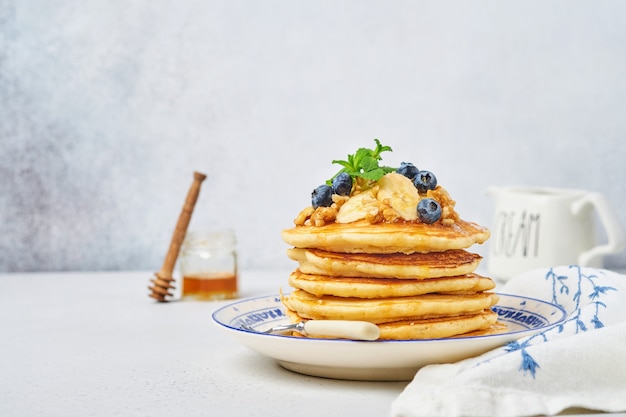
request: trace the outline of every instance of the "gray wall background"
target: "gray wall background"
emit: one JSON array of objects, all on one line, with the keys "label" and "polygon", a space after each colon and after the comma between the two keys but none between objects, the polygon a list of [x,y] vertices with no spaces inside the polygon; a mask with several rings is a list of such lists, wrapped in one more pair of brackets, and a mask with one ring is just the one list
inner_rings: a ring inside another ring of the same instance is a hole
[{"label": "gray wall background", "polygon": [[[195,169],[207,174],[191,225],[192,229],[234,228],[238,238],[242,268],[291,268],[279,233],[310,200],[310,191],[339,168],[330,164],[376,138],[395,149],[382,161],[393,166],[407,159],[434,172],[457,201],[457,210],[467,219],[491,225],[492,202],[484,191],[490,185],[525,184],[592,189],[606,193],[626,225],[624,180],[626,172],[626,1],[375,1],[55,0],[0,0],[0,271],[159,269]],[[607,266],[626,266],[626,254],[608,257]]]}]

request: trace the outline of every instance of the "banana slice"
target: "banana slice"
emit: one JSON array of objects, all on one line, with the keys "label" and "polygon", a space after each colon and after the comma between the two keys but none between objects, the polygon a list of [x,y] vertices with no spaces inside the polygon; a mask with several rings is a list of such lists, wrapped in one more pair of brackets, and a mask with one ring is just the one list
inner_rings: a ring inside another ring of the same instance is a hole
[{"label": "banana slice", "polygon": [[365,219],[368,214],[375,216],[378,212],[379,208],[378,200],[376,199],[375,190],[369,190],[353,196],[340,207],[335,220],[338,223],[349,223],[364,219]]},{"label": "banana slice", "polygon": [[380,201],[388,199],[391,207],[397,212],[399,216],[408,221],[416,220],[418,218],[417,205],[420,200],[419,194],[416,188],[410,179],[401,174],[395,173],[389,173],[384,176],[378,181],[379,191],[377,197]]}]

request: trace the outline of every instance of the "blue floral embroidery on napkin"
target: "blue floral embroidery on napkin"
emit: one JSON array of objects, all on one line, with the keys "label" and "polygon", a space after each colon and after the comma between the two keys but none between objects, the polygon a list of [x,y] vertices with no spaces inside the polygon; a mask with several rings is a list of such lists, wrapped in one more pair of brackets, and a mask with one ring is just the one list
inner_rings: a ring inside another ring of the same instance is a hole
[{"label": "blue floral embroidery on napkin", "polygon": [[606,304],[599,299],[610,291],[617,291],[616,288],[608,286],[600,286],[594,281],[598,279],[598,274],[585,274],[580,266],[576,265],[571,265],[569,269],[576,269],[578,277],[574,277],[575,280],[570,287],[568,280],[570,277],[566,275],[557,275],[551,268],[546,275],[546,280],[552,280],[553,293],[551,302],[562,305],[564,300],[559,300],[558,294],[568,297],[571,289],[575,291],[571,299],[574,303],[574,307],[568,319],[558,327],[560,333],[568,322],[575,322],[576,326],[576,333],[588,330],[587,326],[581,318],[581,312],[582,310],[581,303],[583,295],[582,288],[584,282],[591,284],[592,292],[587,295],[587,299],[591,301],[589,304],[593,305],[595,311],[593,317],[589,320],[595,329],[600,328],[605,326],[600,319],[600,308],[606,308]]},{"label": "blue floral embroidery on napkin", "polygon": [[[526,350],[533,340],[542,338],[544,342],[549,340],[549,334],[556,331],[560,334],[569,323],[575,323],[575,334],[589,330],[586,324],[581,317],[582,308],[588,305],[593,305],[595,312],[589,321],[595,329],[602,328],[604,325],[600,318],[601,309],[606,308],[606,304],[600,299],[610,291],[617,291],[615,287],[597,285],[595,281],[599,276],[595,274],[585,274],[579,265],[571,265],[569,269],[576,269],[577,276],[559,275],[551,268],[547,273],[545,279],[551,281],[552,291],[552,302],[567,308],[564,304],[572,294],[570,299],[573,303],[573,308],[567,320],[555,327],[548,329],[529,337],[522,342],[514,341],[507,344],[505,348],[506,353],[520,351],[522,359],[519,369],[525,376],[528,372],[535,379],[537,369],[541,367]],[[587,300],[583,300],[582,288],[584,283],[590,283],[593,291],[587,295]],[[581,306],[581,301],[591,301],[586,305]]]}]

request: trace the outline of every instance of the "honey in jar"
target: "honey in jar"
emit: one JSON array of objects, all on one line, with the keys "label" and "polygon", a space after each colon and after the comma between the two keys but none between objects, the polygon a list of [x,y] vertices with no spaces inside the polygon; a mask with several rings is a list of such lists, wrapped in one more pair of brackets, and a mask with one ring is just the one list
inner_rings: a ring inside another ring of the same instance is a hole
[{"label": "honey in jar", "polygon": [[181,295],[183,299],[206,300],[212,300],[229,299],[237,297],[238,289],[238,279],[236,245],[234,232],[229,230],[210,232],[188,232],[182,245],[180,257],[180,270],[182,277],[182,291]]}]

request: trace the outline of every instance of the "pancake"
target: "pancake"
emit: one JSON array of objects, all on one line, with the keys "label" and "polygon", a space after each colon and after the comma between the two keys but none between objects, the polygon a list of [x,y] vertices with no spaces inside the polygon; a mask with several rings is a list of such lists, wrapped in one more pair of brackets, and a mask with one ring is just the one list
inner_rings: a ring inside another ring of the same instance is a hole
[{"label": "pancake", "polygon": [[381,331],[381,339],[399,340],[440,338],[494,331],[498,315],[490,309],[498,302],[498,296],[490,291],[495,288],[494,280],[473,273],[483,258],[466,250],[474,245],[486,242],[490,236],[489,230],[479,224],[463,220],[455,210],[456,202],[431,171],[420,170],[412,163],[404,162],[397,168],[379,165],[380,153],[392,150],[375,139],[376,149],[360,148],[346,159],[331,161],[342,166],[340,171],[313,190],[310,205],[302,209],[293,221],[293,227],[282,230],[282,240],[290,246],[286,254],[299,265],[289,276],[289,285],[294,291],[280,298],[291,320],[362,320],[377,324]]},{"label": "pancake", "polygon": [[480,255],[471,253],[461,249],[438,252],[404,254],[400,253],[370,254],[339,253],[313,249],[290,248],[287,252],[290,259],[298,261],[301,273],[349,277],[412,278],[430,278],[461,275],[473,272],[478,266],[482,259]]},{"label": "pancake", "polygon": [[402,253],[409,254],[419,252],[439,252],[454,249],[465,249],[475,244],[484,243],[491,235],[488,229],[475,223],[469,222],[460,219],[449,225],[438,223],[429,224],[413,222],[378,223],[372,224],[365,220],[349,223],[330,223],[323,226],[310,226],[303,225],[283,230],[282,237],[287,244],[297,248],[315,248],[333,252],[354,253]]},{"label": "pancake", "polygon": [[451,337],[458,337],[487,329],[496,324],[498,318],[498,314],[489,309],[477,314],[461,316],[450,318],[436,318],[421,320],[403,321],[379,324],[380,334],[379,340],[431,339]]},{"label": "pancake", "polygon": [[294,311],[301,317],[309,319],[360,320],[368,321],[376,324],[380,323],[403,320],[421,319],[469,314],[475,314],[489,308],[496,303],[498,299],[497,295],[487,292],[481,292],[470,294],[428,294],[415,296],[366,299],[351,297],[321,296],[318,297],[302,290],[296,289],[290,294],[282,296],[282,302],[290,310]]},{"label": "pancake", "polygon": [[[379,340],[401,340],[434,339],[450,337],[458,337],[491,334],[503,331],[504,326],[497,324],[498,314],[489,309],[473,314],[443,318],[436,318],[416,320],[408,320],[391,322],[378,324],[380,332]],[[287,315],[293,323],[306,320],[299,316],[293,311],[287,310]],[[294,333],[294,336],[304,337],[302,335]]]},{"label": "pancake", "polygon": [[404,297],[434,293],[443,293],[460,294],[466,292],[471,293],[492,290],[495,286],[494,280],[474,274],[468,274],[454,277],[436,278],[426,280],[414,279],[375,278],[361,277],[331,277],[319,275],[305,274],[296,269],[289,277],[289,286],[300,289],[317,296],[330,295],[341,297],[374,298]]}]

